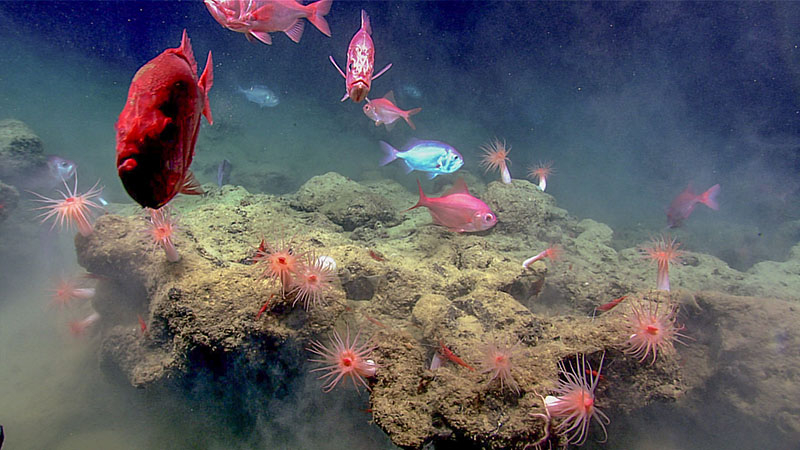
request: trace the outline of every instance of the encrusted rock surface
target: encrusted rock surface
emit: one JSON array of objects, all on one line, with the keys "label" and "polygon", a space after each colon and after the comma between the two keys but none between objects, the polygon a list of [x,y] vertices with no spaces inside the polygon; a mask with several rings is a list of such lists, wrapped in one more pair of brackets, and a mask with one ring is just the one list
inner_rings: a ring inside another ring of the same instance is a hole
[{"label": "encrusted rock surface", "polygon": [[43,152],[43,144],[40,138],[26,125],[20,121],[12,119],[0,120],[0,179],[9,182],[25,174],[32,174],[46,165],[46,158]]},{"label": "encrusted rock surface", "polygon": [[17,206],[19,201],[19,194],[17,189],[0,181],[0,224],[4,221]]},{"label": "encrusted rock surface", "polygon": [[[678,357],[662,357],[653,365],[642,364],[621,352],[628,337],[625,315],[630,301],[680,302],[694,322],[716,320],[718,308],[705,306],[705,297],[691,292],[709,289],[738,294],[758,286],[759,272],[741,274],[714,257],[690,252],[672,271],[673,296],[649,291],[655,284],[655,266],[644,261],[636,248],[617,251],[611,247],[612,230],[593,220],[578,221],[556,206],[554,200],[527,181],[516,180],[510,185],[491,183],[482,197],[499,215],[497,228],[477,234],[457,234],[430,224],[429,214],[422,208],[402,214],[396,212],[414,204],[416,196],[391,181],[363,185],[332,173],[312,179],[288,199],[250,194],[240,187],[209,188],[206,198],[180,197],[175,205],[182,217],[177,243],[183,258],[172,265],[148,243],[142,217],[102,216],[92,236],[75,238],[79,262],[90,271],[104,276],[93,304],[104,320],[102,362],[112,372],[120,372],[136,387],[164,385],[175,379],[190,383],[199,371],[245,383],[258,383],[266,392],[275,391],[304,368],[308,341],[325,335],[332,327],[358,329],[372,337],[379,370],[372,382],[371,407],[375,420],[400,447],[419,448],[432,441],[466,442],[492,448],[522,447],[546,435],[542,398],[558,383],[557,363],[583,353],[595,368],[605,354],[604,377],[597,390],[597,405],[611,416],[634,411],[654,401],[676,401],[688,389],[706,389],[711,372],[702,370],[686,375]],[[276,284],[261,278],[262,268],[248,263],[260,240],[292,239],[294,249],[332,256],[337,262],[339,282],[325,305],[306,311],[281,298]],[[515,344],[514,375],[522,396],[488,383],[490,376],[479,369],[488,342]],[[554,242],[563,247],[562,258],[521,268],[521,262]],[[439,369],[429,370],[433,355],[443,344],[477,370],[447,362]],[[593,308],[625,294],[629,299],[612,311],[592,319]],[[792,285],[769,295],[797,300]],[[136,315],[146,318],[147,333],[137,330]],[[269,309],[258,319],[255,314],[269,299]],[[780,263],[785,270],[793,270],[795,262]]]}]

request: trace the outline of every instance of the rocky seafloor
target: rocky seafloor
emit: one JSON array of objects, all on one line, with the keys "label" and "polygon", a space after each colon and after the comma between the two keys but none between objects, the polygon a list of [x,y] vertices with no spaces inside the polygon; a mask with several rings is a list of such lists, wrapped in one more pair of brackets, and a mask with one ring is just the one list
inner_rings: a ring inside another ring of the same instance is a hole
[{"label": "rocky seafloor", "polygon": [[[745,273],[737,271],[715,257],[690,251],[671,269],[672,293],[654,291],[656,267],[643,259],[639,248],[615,250],[611,245],[613,230],[601,223],[573,218],[550,197],[525,180],[485,185],[470,179],[470,189],[491,206],[498,216],[497,227],[482,233],[458,234],[434,225],[425,209],[401,213],[416,201],[414,195],[392,181],[358,183],[333,172],[310,179],[294,193],[280,197],[249,193],[239,186],[209,187],[204,197],[180,197],[175,205],[181,217],[177,245],[183,259],[172,264],[148,242],[142,212],[107,214],[97,218],[93,235],[74,239],[80,265],[100,277],[92,307],[101,315],[101,366],[139,389],[190,389],[198,378],[216,380],[235,397],[237,386],[257,386],[263,395],[276,394],[308,367],[306,347],[313,338],[325,341],[331,328],[359,330],[376,346],[372,356],[380,368],[370,383],[369,406],[374,422],[401,448],[420,448],[431,443],[459,443],[484,448],[522,448],[550,434],[549,445],[564,444],[540,414],[545,413],[541,396],[549,394],[558,382],[558,363],[584,354],[595,368],[604,357],[603,377],[597,389],[597,406],[612,418],[633,414],[653,403],[670,403],[688,417],[702,418],[704,405],[711,401],[722,412],[718,421],[739,422],[788,442],[800,438],[800,411],[793,400],[800,396],[800,337],[795,324],[800,323],[800,245],[794,247],[788,262],[761,262]],[[337,262],[337,281],[325,304],[306,310],[281,297],[279,285],[261,276],[263,269],[251,259],[262,238],[268,241],[290,240],[298,250],[332,257]],[[675,355],[662,355],[652,366],[622,352],[628,336],[625,315],[631,301],[680,303],[679,321],[688,337]],[[488,342],[517,343],[513,360],[521,395],[499,388],[479,366]],[[430,371],[431,358],[442,343],[478,370],[473,371],[450,362]],[[520,262],[554,243],[562,248],[562,257],[523,269]],[[593,318],[594,307],[624,295],[629,296],[618,308]],[[144,318],[148,332],[141,333],[136,316]],[[269,309],[257,319],[257,312],[270,299]]]}]

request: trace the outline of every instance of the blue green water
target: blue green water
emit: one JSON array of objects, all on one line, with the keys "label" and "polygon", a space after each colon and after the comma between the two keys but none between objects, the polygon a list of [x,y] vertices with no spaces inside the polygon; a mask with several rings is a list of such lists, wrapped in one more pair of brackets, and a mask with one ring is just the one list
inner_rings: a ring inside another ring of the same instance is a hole
[{"label": "blue green water", "polygon": [[[219,27],[200,2],[0,2],[0,118],[22,119],[44,140],[45,151],[77,161],[81,180],[102,180],[107,201],[129,202],[114,170],[115,122],[124,103],[133,72],[166,48],[177,47],[185,27],[201,69],[208,51],[213,52],[215,81],[209,97],[216,125],[202,128],[193,167],[201,182],[215,182],[217,164],[224,158],[232,163],[231,183],[275,194],[290,192],[314,175],[334,171],[357,180],[395,178],[414,192],[415,179],[396,167],[378,168],[380,139],[399,147],[411,138],[444,140],[459,149],[467,161],[464,168],[488,181],[498,178],[479,169],[480,146],[497,136],[511,144],[512,177],[521,179],[537,161],[552,161],[556,170],[547,189],[570,214],[609,223],[622,247],[632,246],[666,227],[665,207],[691,181],[699,191],[718,182],[722,187],[720,211],[699,207],[678,233],[685,248],[713,254],[742,270],[763,259],[782,260],[800,237],[800,180],[796,177],[800,168],[800,3],[493,2],[335,2],[328,18],[334,36],[327,38],[308,23],[299,45],[274,32],[272,46],[249,42],[241,35]],[[58,240],[45,254],[32,231],[30,250],[9,267],[5,258],[21,246],[3,252],[0,309],[0,393],[0,422],[6,426],[8,448],[87,448],[94,439],[109,443],[105,448],[252,448],[282,441],[287,449],[331,443],[292,423],[306,417],[293,401],[270,405],[257,430],[223,430],[230,419],[207,404],[144,396],[112,383],[99,372],[85,370],[94,355],[83,343],[70,342],[52,326],[56,314],[42,306],[42,288],[60,267],[74,267],[69,239]],[[394,89],[402,108],[422,107],[414,133],[402,122],[391,132],[375,127],[353,102],[339,103],[345,83],[327,59],[331,54],[341,63],[363,7],[371,14],[378,69],[391,62],[395,65],[372,86],[376,97]],[[348,398],[311,397],[331,411],[345,410],[353,432],[329,448],[373,448],[389,444],[361,410],[365,401],[354,394]],[[235,88],[257,84],[272,87],[282,99],[276,108],[262,108],[247,101]],[[199,410],[200,423],[187,419],[166,427],[164,416],[183,417]],[[318,422],[332,429],[341,418],[332,413]],[[260,181],[258,173],[270,174],[270,182]]]}]

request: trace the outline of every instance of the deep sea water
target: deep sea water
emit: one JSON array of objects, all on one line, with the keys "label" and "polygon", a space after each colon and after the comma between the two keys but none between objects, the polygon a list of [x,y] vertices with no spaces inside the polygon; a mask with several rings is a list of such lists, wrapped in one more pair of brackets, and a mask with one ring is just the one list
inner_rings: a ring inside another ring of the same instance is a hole
[{"label": "deep sea water", "polygon": [[[43,139],[46,152],[76,160],[82,181],[102,180],[107,201],[129,202],[114,170],[114,127],[134,71],[165,48],[178,46],[182,28],[188,30],[200,68],[209,49],[214,55],[215,82],[210,97],[216,125],[202,129],[193,167],[201,182],[214,182],[217,164],[225,157],[233,163],[232,180],[273,193],[288,193],[313,176],[333,170],[357,180],[395,178],[413,191],[416,179],[396,167],[378,168],[380,139],[401,147],[411,137],[443,140],[460,149],[468,163],[463,169],[493,181],[478,168],[479,146],[497,135],[511,144],[512,176],[522,178],[533,163],[552,160],[556,169],[547,189],[573,216],[594,218],[612,226],[619,248],[636,245],[666,227],[664,207],[691,182],[699,192],[718,182],[722,187],[720,212],[699,206],[685,226],[675,232],[687,249],[714,254],[740,270],[764,259],[782,260],[800,237],[800,155],[800,64],[800,4],[791,2],[547,3],[527,2],[335,2],[328,19],[334,36],[328,39],[308,23],[299,45],[275,33],[272,46],[248,43],[241,35],[222,29],[199,2],[0,2],[0,117],[24,120]],[[100,441],[109,448],[250,448],[273,444],[279,447],[375,448],[389,445],[378,429],[368,426],[365,395],[321,396],[313,382],[297,386],[297,394],[265,405],[256,431],[227,429],[234,420],[196,400],[134,392],[107,379],[94,365],[97,341],[70,339],[57,312],[47,308],[47,285],[62,272],[77,269],[68,237],[48,237],[53,245],[40,245],[40,235],[7,236],[8,225],[0,225],[0,240],[20,240],[0,260],[0,423],[6,426],[8,448],[87,448]],[[402,108],[422,107],[414,133],[402,122],[391,132],[374,127],[355,104],[339,102],[345,83],[326,59],[331,54],[341,63],[363,7],[371,14],[377,52],[376,68],[391,62],[395,65],[372,86],[376,98],[393,88]],[[279,107],[260,109],[236,93],[236,86],[269,85],[282,97]],[[643,438],[613,436],[606,448],[646,448],[648,424],[636,424]],[[662,438],[676,448],[695,448],[682,439]],[[312,424],[343,437],[334,444]],[[294,426],[321,410],[332,411],[298,427]],[[419,99],[404,94],[410,85],[422,93]],[[274,181],[259,183],[259,172],[272,174]],[[30,220],[30,214],[20,211],[9,220]],[[684,426],[673,416],[663,427]],[[719,448],[722,437],[706,448]]]}]

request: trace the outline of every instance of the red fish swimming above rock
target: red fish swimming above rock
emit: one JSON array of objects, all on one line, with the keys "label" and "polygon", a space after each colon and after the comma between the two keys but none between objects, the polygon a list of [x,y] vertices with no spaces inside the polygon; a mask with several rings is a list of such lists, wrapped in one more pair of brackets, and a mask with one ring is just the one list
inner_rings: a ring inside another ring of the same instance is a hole
[{"label": "red fish swimming above rock", "polygon": [[469,194],[467,186],[463,178],[459,178],[450,189],[439,198],[431,198],[426,196],[418,180],[419,193],[420,197],[416,205],[406,210],[408,211],[424,205],[428,209],[435,223],[443,226],[454,232],[475,232],[490,229],[497,223],[497,217],[483,201]]},{"label": "red fish swimming above rock", "polygon": [[700,195],[695,194],[690,183],[686,189],[677,196],[671,203],[666,211],[668,224],[669,228],[679,227],[691,214],[698,203],[702,203],[715,211],[719,208],[716,198],[720,189],[720,185],[716,184]]},{"label": "red fish swimming above rock", "polygon": [[256,39],[268,45],[272,43],[269,32],[283,32],[294,42],[299,42],[304,30],[304,18],[308,20],[325,35],[331,37],[330,27],[324,17],[329,11],[333,0],[321,0],[305,5],[295,0],[204,0],[206,7],[217,22],[227,29],[245,34],[246,38],[251,42]]},{"label": "red fish swimming above rock", "polygon": [[396,105],[393,92],[389,91],[383,98],[372,100],[366,99],[367,103],[363,107],[363,111],[367,117],[374,121],[376,126],[383,124],[386,126],[387,130],[391,130],[394,126],[395,122],[400,118],[404,119],[412,129],[417,129],[410,119],[411,116],[420,112],[422,108],[416,108],[406,111],[401,109]]},{"label": "red fish swimming above rock", "polygon": [[346,71],[342,70],[336,63],[333,56],[328,56],[331,62],[346,80],[346,93],[340,101],[344,101],[348,98],[357,103],[363,101],[367,96],[371,87],[371,82],[387,71],[393,64],[389,64],[373,77],[374,67],[374,44],[371,36],[372,32],[369,17],[363,9],[361,15],[361,27],[352,38],[348,47]]},{"label": "red fish swimming above rock", "polygon": [[117,135],[117,169],[123,185],[130,196],[142,206],[157,209],[169,202],[178,193],[201,194],[202,190],[189,169],[194,155],[194,149],[200,126],[201,114],[205,116],[209,123],[213,123],[208,97],[213,81],[212,57],[210,51],[202,76],[197,77],[197,66],[187,34],[184,30],[180,47],[166,50],[143,66],[135,74],[130,87],[127,100],[116,125]]}]

